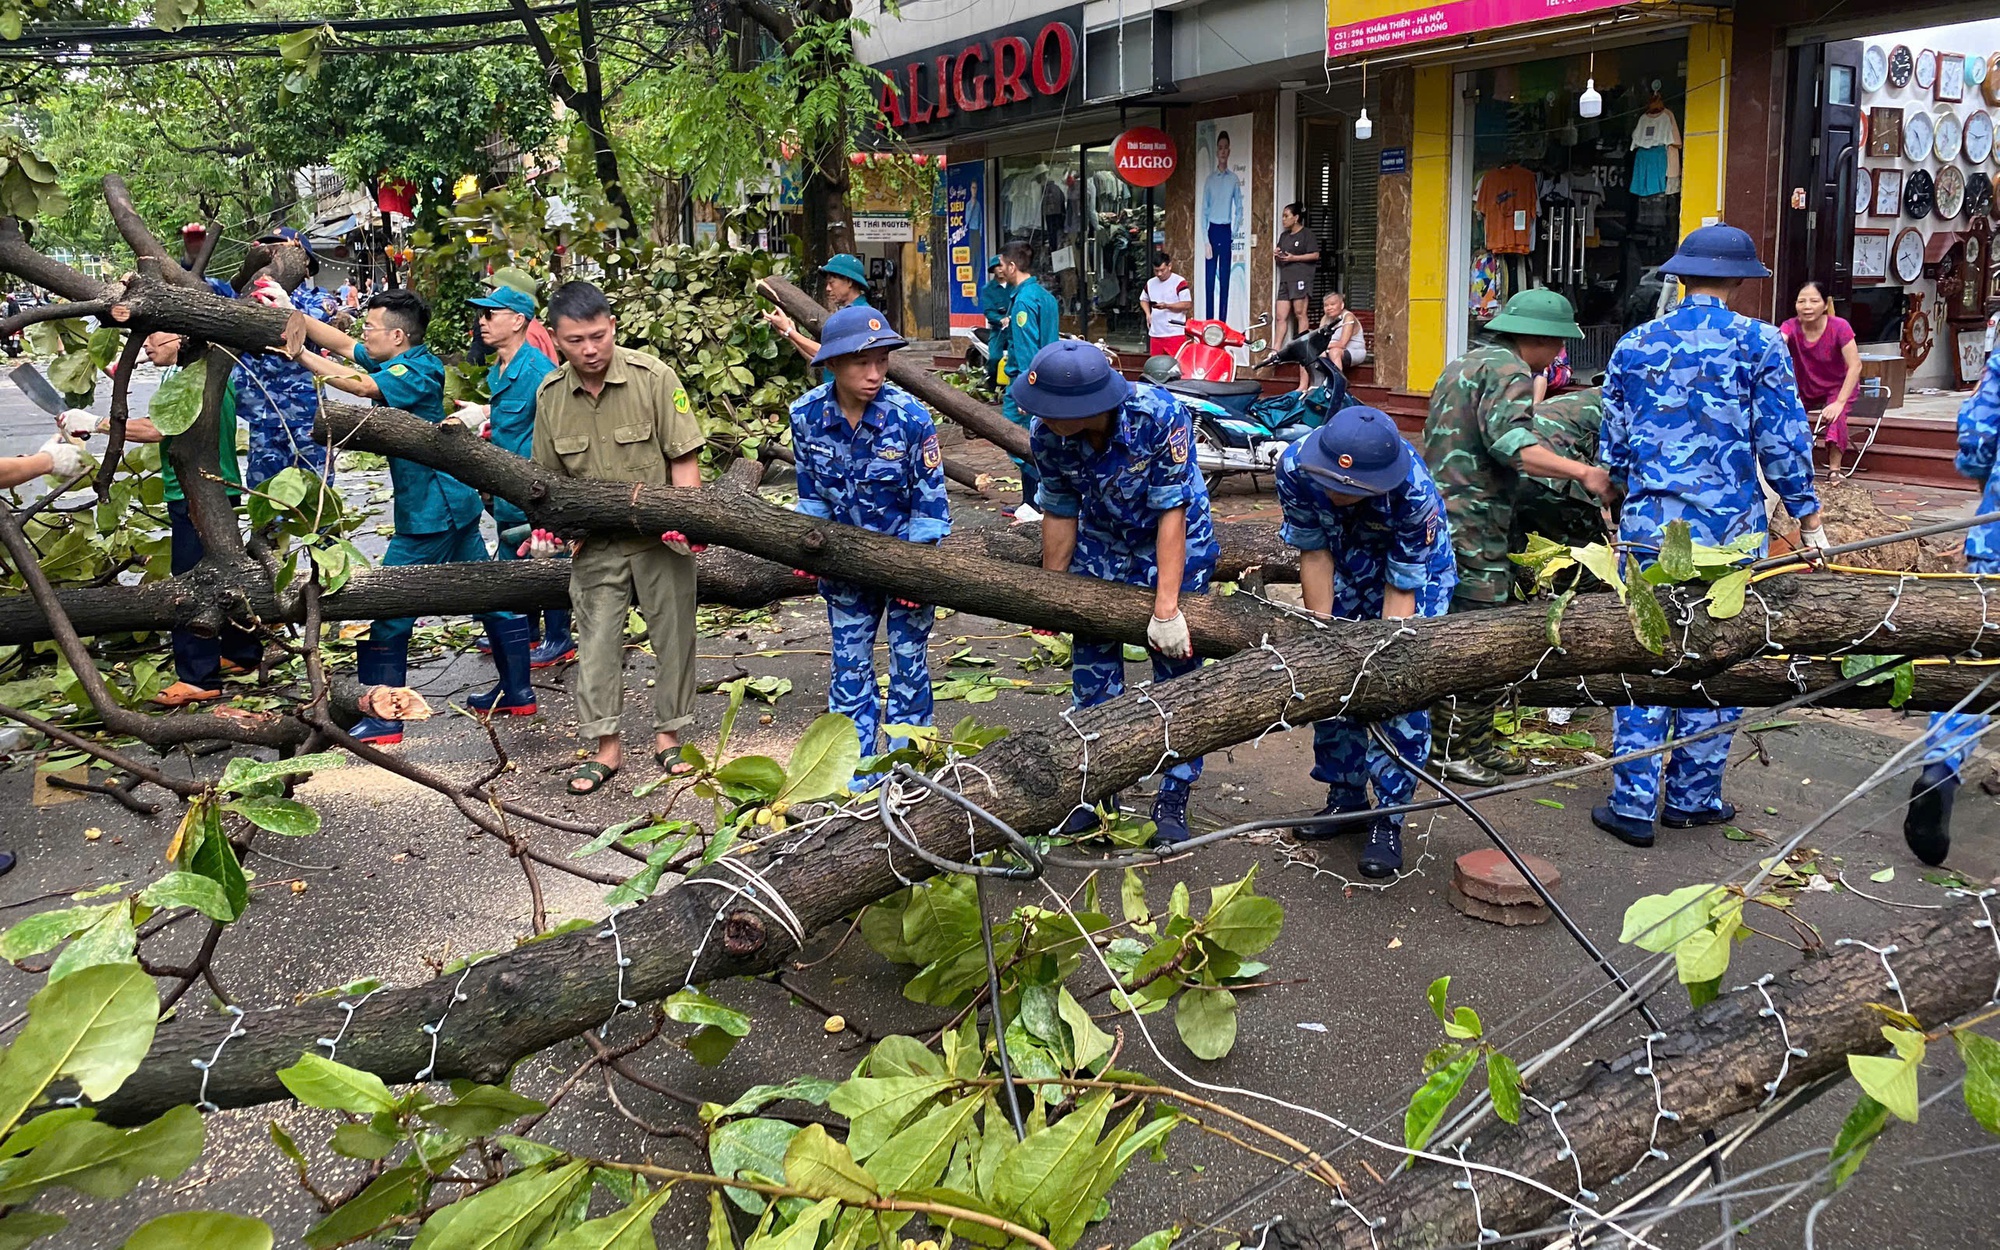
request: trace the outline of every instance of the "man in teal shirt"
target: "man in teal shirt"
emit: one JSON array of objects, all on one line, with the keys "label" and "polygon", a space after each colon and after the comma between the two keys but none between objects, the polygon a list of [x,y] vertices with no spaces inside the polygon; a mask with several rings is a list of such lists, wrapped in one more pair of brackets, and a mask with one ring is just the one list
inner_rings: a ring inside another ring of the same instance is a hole
[{"label": "man in teal shirt", "polygon": [[[1032,273],[1033,249],[1027,242],[1016,241],[1005,245],[1000,254],[999,279],[1013,290],[1006,330],[1005,363],[1010,380],[1024,377],[1036,354],[1060,338],[1060,308],[1054,296],[1039,284]],[[1022,503],[1013,511],[1015,521],[1028,522],[1039,520],[1042,514],[1033,505],[1040,485],[1040,475],[1032,458],[1013,460],[1022,475]],[[1030,417],[1018,409],[1010,392],[1003,395],[1002,411],[1007,420],[1026,429]]]},{"label": "man in teal shirt", "polygon": [[979,291],[979,305],[988,327],[987,354],[987,371],[989,384],[997,388],[1000,381],[1000,366],[1006,349],[1008,325],[1012,302],[1012,289],[998,277],[1002,258],[997,253],[989,259],[987,268],[988,278]]},{"label": "man in teal shirt", "polygon": [[[443,422],[444,367],[423,342],[430,320],[429,306],[412,291],[396,289],[378,293],[367,302],[361,341],[323,323],[306,321],[306,344],[331,353],[332,359],[302,348],[294,358],[308,370],[336,388],[437,424]],[[382,562],[387,567],[483,561],[491,559],[480,532],[481,500],[476,491],[448,475],[415,462],[391,457],[389,465],[394,495],[394,532]],[[469,696],[466,703],[478,711],[530,716],[538,710],[529,677],[529,622],[513,613],[492,613],[483,617],[501,682],[486,694]],[[357,676],[366,685],[404,686],[413,617],[375,621],[368,639],[357,645]],[[401,742],[402,722],[369,717],[351,731],[359,740],[385,744]]]},{"label": "man in teal shirt", "polygon": [[[536,406],[536,391],[555,364],[528,337],[537,309],[532,295],[502,284],[468,302],[479,310],[476,332],[495,362],[487,373],[488,406],[460,411],[459,417],[470,422],[483,415],[487,422],[482,432],[492,443],[524,459],[531,457]],[[570,611],[551,609],[546,614],[546,632],[531,648],[531,668],[545,668],[574,656]],[[519,558],[519,550],[529,537],[529,520],[515,504],[496,495],[490,503],[499,538],[496,558],[506,561]],[[527,615],[533,638],[543,613],[531,611]]]}]

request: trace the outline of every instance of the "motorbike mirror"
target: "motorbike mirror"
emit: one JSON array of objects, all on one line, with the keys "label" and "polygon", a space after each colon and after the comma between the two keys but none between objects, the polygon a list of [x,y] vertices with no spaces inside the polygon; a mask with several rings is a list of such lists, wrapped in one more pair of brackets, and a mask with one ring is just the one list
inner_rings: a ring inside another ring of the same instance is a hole
[{"label": "motorbike mirror", "polygon": [[1247,345],[1250,352],[1254,354],[1263,352],[1268,347],[1268,340],[1262,339],[1258,339],[1251,342]]}]

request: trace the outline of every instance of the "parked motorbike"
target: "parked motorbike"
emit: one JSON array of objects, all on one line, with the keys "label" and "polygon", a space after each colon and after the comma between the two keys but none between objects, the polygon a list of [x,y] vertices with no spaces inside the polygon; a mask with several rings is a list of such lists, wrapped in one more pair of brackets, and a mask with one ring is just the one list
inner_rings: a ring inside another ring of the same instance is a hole
[{"label": "parked motorbike", "polygon": [[1237,361],[1228,348],[1245,346],[1251,354],[1264,351],[1264,340],[1246,342],[1243,333],[1218,320],[1190,320],[1183,343],[1173,356],[1160,355],[1150,358],[1143,372],[1147,380],[1177,395],[1189,409],[1194,428],[1196,464],[1210,481],[1231,473],[1272,472],[1285,448],[1321,424],[1329,413],[1348,405],[1344,381],[1336,374],[1332,382],[1312,390],[1264,399],[1260,381],[1240,377]]}]

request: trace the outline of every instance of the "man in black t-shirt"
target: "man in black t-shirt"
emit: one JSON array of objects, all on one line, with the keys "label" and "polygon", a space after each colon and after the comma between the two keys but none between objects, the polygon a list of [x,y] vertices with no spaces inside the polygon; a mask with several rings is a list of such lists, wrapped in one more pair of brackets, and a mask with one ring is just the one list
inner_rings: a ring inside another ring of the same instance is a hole
[{"label": "man in black t-shirt", "polygon": [[1284,206],[1281,219],[1283,228],[1274,251],[1274,262],[1277,267],[1277,283],[1274,297],[1273,342],[1281,347],[1296,333],[1305,334],[1311,327],[1309,307],[1313,275],[1320,259],[1320,242],[1304,222],[1303,205],[1295,202]]}]

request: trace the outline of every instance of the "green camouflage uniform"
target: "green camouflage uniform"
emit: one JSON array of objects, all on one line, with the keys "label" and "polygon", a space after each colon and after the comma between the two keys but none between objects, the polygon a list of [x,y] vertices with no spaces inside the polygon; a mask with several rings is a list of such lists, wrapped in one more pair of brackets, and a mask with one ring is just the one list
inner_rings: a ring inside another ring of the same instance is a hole
[{"label": "green camouflage uniform", "polygon": [[1534,426],[1531,370],[1508,346],[1491,344],[1474,348],[1447,366],[1433,389],[1422,450],[1446,503],[1459,579],[1455,599],[1482,606],[1507,602],[1513,569],[1507,555],[1520,472],[1517,458],[1523,449],[1540,441]]},{"label": "green camouflage uniform", "polygon": [[[1516,491],[1510,550],[1524,551],[1528,535],[1537,534],[1570,546],[1606,541],[1600,504],[1579,482],[1522,475]],[[1598,431],[1603,419],[1602,393],[1598,387],[1566,391],[1543,401],[1534,408],[1534,426],[1539,437],[1565,458],[1587,464],[1597,462]]]}]

